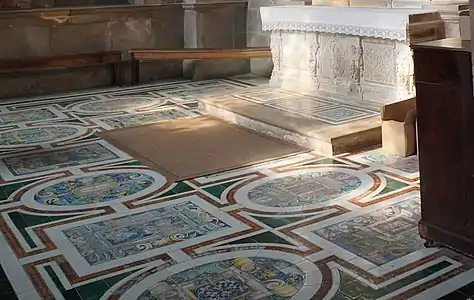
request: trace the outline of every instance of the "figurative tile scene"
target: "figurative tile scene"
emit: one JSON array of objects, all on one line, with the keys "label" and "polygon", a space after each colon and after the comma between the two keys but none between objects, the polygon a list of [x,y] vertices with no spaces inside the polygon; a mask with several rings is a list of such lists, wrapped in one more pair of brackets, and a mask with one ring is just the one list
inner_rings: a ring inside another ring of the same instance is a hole
[{"label": "figurative tile scene", "polygon": [[[45,299],[87,300],[140,299],[256,300],[311,299],[469,299],[474,296],[474,264],[472,260],[448,249],[424,247],[417,231],[420,209],[418,162],[416,157],[403,158],[386,156],[378,149],[329,157],[306,153],[254,166],[173,183],[98,137],[97,132],[198,115],[196,96],[253,88],[249,80],[222,79],[199,82],[178,81],[135,87],[12,101],[0,105],[0,273],[2,285],[0,299],[40,300]],[[291,108],[297,111],[309,106],[320,117],[336,124],[371,112],[316,102],[310,105],[305,99]],[[276,91],[255,97],[286,109],[285,95]]]}]

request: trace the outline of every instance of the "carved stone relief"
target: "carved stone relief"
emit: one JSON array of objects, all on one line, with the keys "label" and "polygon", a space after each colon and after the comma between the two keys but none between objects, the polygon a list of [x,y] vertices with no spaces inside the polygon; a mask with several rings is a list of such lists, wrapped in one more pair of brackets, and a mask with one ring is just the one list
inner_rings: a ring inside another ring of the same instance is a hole
[{"label": "carved stone relief", "polygon": [[392,40],[368,39],[362,38],[363,57],[362,80],[368,82],[396,86],[396,80],[397,66],[396,62],[397,58],[396,47],[395,49],[396,42]]},{"label": "carved stone relief", "polygon": [[407,43],[391,40],[342,35],[321,33],[274,31],[271,40],[271,44],[274,66],[271,83],[286,88],[296,88],[308,90],[317,90],[335,97],[374,102],[385,103],[412,96],[414,92],[413,83],[413,62],[411,58],[410,49]]},{"label": "carved stone relief", "polygon": [[274,31],[276,32],[272,32],[270,40],[270,48],[272,53],[273,67],[272,73],[270,81],[270,84],[277,85],[281,83],[280,73],[281,67],[281,55],[282,37],[282,33],[279,31]]},{"label": "carved stone relief", "polygon": [[308,46],[308,64],[309,70],[313,77],[317,76],[317,68],[319,63],[319,59],[318,58],[320,54],[320,45],[318,39],[318,35],[313,33],[306,33],[306,39]]},{"label": "carved stone relief", "polygon": [[403,99],[415,94],[414,79],[414,66],[411,49],[407,45],[398,42],[397,45],[397,89],[400,92],[399,97]]},{"label": "carved stone relief", "polygon": [[322,88],[331,92],[358,93],[360,84],[360,59],[361,53],[359,37],[340,35],[320,34],[320,44],[321,51],[319,59],[320,64],[317,73],[318,77],[322,84]]}]

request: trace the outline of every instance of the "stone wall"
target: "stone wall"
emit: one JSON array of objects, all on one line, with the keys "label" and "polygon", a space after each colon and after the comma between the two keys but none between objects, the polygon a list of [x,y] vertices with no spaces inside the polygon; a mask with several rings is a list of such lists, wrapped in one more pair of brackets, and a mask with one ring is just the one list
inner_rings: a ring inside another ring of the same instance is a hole
[{"label": "stone wall", "polygon": [[[81,8],[46,10],[35,10],[0,12],[0,40],[8,42],[8,47],[0,47],[0,59],[12,59],[117,50],[123,51],[126,58],[129,48],[155,48],[170,49],[183,48],[184,12],[180,4],[170,4],[169,5],[141,6],[103,7],[101,9]],[[42,93],[48,93],[109,85],[111,81],[111,70],[104,67],[93,67],[50,71],[33,74],[20,73],[13,75],[0,75],[0,98]],[[179,77],[182,73],[182,63],[174,61],[144,63],[141,69],[142,82],[171,77]],[[125,81],[129,80],[129,70],[127,64],[123,69],[123,76]]]},{"label": "stone wall", "polygon": [[[0,40],[9,41],[8,47],[0,47],[0,59],[15,59],[116,50],[123,51],[125,60],[129,57],[127,51],[131,48],[157,48],[166,49],[193,48],[240,48],[246,46],[246,20],[247,4],[245,0],[134,0],[134,5],[90,7],[59,7],[50,9],[0,10]],[[111,81],[111,70],[104,67],[48,71],[31,74],[0,75],[0,98],[65,91],[108,85]],[[184,76],[195,79],[201,79],[230,76],[250,72],[249,59],[230,60],[185,61]],[[181,77],[183,73],[183,63],[174,61],[142,63],[141,68],[141,83],[166,78]],[[125,82],[129,82],[129,67],[125,64],[122,76]],[[106,0],[71,0],[70,4],[82,1],[96,2]],[[64,0],[43,0],[58,3]],[[40,1],[38,0],[20,0],[24,1]]]},{"label": "stone wall", "polygon": [[[307,5],[311,4],[311,0],[248,0],[247,23],[247,46],[252,47],[265,47],[270,45],[270,33],[262,31],[260,12],[260,7],[266,6],[285,5]],[[273,67],[272,59],[252,59],[250,65],[251,72],[257,75],[269,77]]]},{"label": "stone wall", "polygon": [[[245,0],[184,0],[183,6],[185,10],[185,48],[242,48],[246,47],[246,18],[247,4]],[[250,71],[249,59],[220,59],[217,60],[185,61],[185,65],[184,70],[185,76],[197,80],[209,78],[224,77],[246,73]]]}]

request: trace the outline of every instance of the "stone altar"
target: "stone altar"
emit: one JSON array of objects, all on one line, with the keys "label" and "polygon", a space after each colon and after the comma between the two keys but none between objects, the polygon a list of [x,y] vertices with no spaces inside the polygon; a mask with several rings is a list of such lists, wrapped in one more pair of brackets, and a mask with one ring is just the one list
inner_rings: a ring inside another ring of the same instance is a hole
[{"label": "stone altar", "polygon": [[261,8],[262,28],[271,32],[271,45],[274,67],[270,82],[274,86],[301,91],[309,91],[318,96],[378,109],[380,105],[414,96],[413,73],[413,62],[409,46],[410,42],[418,42],[434,40],[442,38],[444,33],[443,26],[439,13],[421,9],[406,9],[306,6],[275,6]]}]

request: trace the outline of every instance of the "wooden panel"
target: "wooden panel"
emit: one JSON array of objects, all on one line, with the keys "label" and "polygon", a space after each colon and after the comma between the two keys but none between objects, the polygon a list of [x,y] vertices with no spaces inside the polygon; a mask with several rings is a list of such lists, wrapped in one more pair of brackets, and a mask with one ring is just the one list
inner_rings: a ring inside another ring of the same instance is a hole
[{"label": "wooden panel", "polygon": [[[436,220],[436,224],[444,228],[455,231],[462,230],[462,225],[457,222],[459,217],[463,213],[465,200],[463,189],[465,182],[462,178],[463,160],[462,142],[463,138],[463,121],[460,117],[462,113],[462,92],[456,88],[447,88],[441,85],[417,83],[417,109],[420,174],[423,218],[429,220]],[[439,214],[442,207],[443,214]]]},{"label": "wooden panel", "polygon": [[458,61],[462,60],[461,64],[469,64],[470,58],[470,53],[460,52],[440,52],[431,50],[415,51],[414,59],[415,63],[415,81],[424,82],[450,84],[457,84],[461,82],[461,78],[467,74],[460,74]]},{"label": "wooden panel", "polygon": [[434,241],[474,256],[474,106],[470,50],[462,42],[451,40],[431,42],[418,45],[413,45],[417,96],[416,97],[417,112],[421,194],[421,208],[420,235],[430,241]]}]

